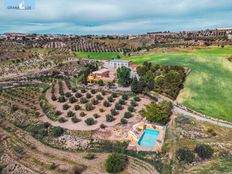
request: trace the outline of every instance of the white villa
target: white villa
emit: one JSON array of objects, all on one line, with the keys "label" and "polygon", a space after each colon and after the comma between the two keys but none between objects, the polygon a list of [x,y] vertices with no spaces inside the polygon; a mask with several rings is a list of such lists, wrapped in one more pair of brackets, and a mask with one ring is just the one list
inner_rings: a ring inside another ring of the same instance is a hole
[{"label": "white villa", "polygon": [[109,69],[114,68],[112,69],[117,69],[123,67],[123,66],[128,68],[132,68],[130,67],[131,63],[130,61],[115,59],[113,59],[110,61],[105,62],[104,67]]}]

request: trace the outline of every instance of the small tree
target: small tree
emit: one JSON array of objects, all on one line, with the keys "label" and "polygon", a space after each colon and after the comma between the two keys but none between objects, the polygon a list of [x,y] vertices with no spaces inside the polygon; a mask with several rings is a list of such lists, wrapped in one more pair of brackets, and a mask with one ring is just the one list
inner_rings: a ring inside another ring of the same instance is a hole
[{"label": "small tree", "polygon": [[128,106],[128,111],[130,112],[134,112],[135,111],[134,106],[130,106],[132,105]]},{"label": "small tree", "polygon": [[52,93],[51,99],[54,101],[58,100],[57,99],[55,95],[53,94]]},{"label": "small tree", "polygon": [[114,116],[118,115],[118,113],[115,109],[111,109],[111,115]]},{"label": "small tree", "polygon": [[123,117],[120,121],[121,124],[127,124],[129,122],[125,119]]},{"label": "small tree", "polygon": [[96,90],[95,89],[91,89],[91,93],[94,94],[96,93]]},{"label": "small tree", "polygon": [[81,112],[80,115],[81,117],[85,117],[83,116],[87,115],[83,112]]},{"label": "small tree", "polygon": [[59,96],[58,101],[61,103],[65,102],[65,97],[63,96]]},{"label": "small tree", "polygon": [[123,100],[128,100],[128,95],[127,94],[123,94],[122,97]]},{"label": "small tree", "polygon": [[71,111],[68,111],[67,116],[69,117],[71,117],[75,116],[75,113]]},{"label": "small tree", "polygon": [[82,103],[83,104],[88,102],[88,101],[85,97],[81,97],[80,99],[80,103]]},{"label": "small tree", "polygon": [[120,103],[116,103],[115,105],[115,109],[118,110],[122,110],[123,108],[121,104]]},{"label": "small tree", "polygon": [[61,123],[67,122],[66,121],[66,119],[62,117],[60,117],[58,121]]},{"label": "small tree", "polygon": [[98,100],[94,99],[92,99],[91,102],[93,105],[97,105],[98,104]]},{"label": "small tree", "polygon": [[75,105],[74,108],[76,110],[80,110],[81,108],[81,106],[79,105]]},{"label": "small tree", "polygon": [[63,106],[63,110],[67,110],[71,107],[67,104],[64,104]]},{"label": "small tree", "polygon": [[107,159],[105,164],[105,168],[107,172],[113,173],[117,173],[122,171],[126,168],[127,164],[127,157],[125,155],[121,154],[113,153],[114,154],[110,154]]},{"label": "small tree", "polygon": [[136,96],[134,97],[134,101],[138,102],[141,101],[140,97]]},{"label": "small tree", "polygon": [[53,136],[55,137],[59,137],[64,133],[64,129],[60,127],[53,127],[51,130]]},{"label": "small tree", "polygon": [[69,102],[72,103],[74,103],[78,100],[73,96],[69,98]]},{"label": "small tree", "polygon": [[77,123],[81,121],[80,119],[79,119],[75,116],[71,118],[71,120],[73,123]]},{"label": "small tree", "polygon": [[96,96],[97,100],[103,100],[103,97],[99,94]]},{"label": "small tree", "polygon": [[114,102],[114,100],[112,96],[111,96],[109,97],[108,98],[109,103],[110,102]]},{"label": "small tree", "polygon": [[82,96],[82,94],[78,92],[75,94],[76,99],[77,98],[83,97]]},{"label": "small tree", "polygon": [[135,107],[138,106],[137,102],[133,100],[131,101],[131,105]]},{"label": "small tree", "polygon": [[132,82],[131,85],[131,91],[135,93],[142,93],[143,91],[143,83],[139,81],[137,81],[139,80],[135,77]]},{"label": "small tree", "polygon": [[112,122],[114,119],[112,115],[108,114],[106,116],[106,121],[108,122]]},{"label": "small tree", "polygon": [[198,144],[197,146],[196,144],[195,151],[198,155],[200,157],[203,159],[207,159],[211,158],[214,152],[215,151],[211,148],[212,147],[206,144]]},{"label": "small tree", "polygon": [[99,86],[104,86],[104,84],[103,80],[99,80],[98,83]]},{"label": "small tree", "polygon": [[64,94],[66,95],[64,96],[68,98],[72,96],[73,95],[69,92],[67,92]]},{"label": "small tree", "polygon": [[85,122],[87,125],[91,125],[95,124],[95,120],[92,118],[87,118],[85,121]]},{"label": "small tree", "polygon": [[86,93],[86,98],[91,98],[92,97],[90,93]]},{"label": "small tree", "polygon": [[84,105],[86,106],[85,107],[86,111],[90,111],[94,109],[93,108],[92,104],[88,103]]},{"label": "small tree", "polygon": [[117,93],[112,93],[112,97],[115,98],[119,97],[118,96]]},{"label": "small tree", "polygon": [[123,66],[123,67],[117,69],[117,72],[118,84],[124,87],[128,87],[131,83],[130,72],[131,70],[130,69]]},{"label": "small tree", "polygon": [[83,87],[81,90],[81,93],[85,93],[86,91]]},{"label": "small tree", "polygon": [[194,160],[194,153],[190,150],[186,148],[180,148],[178,151],[177,149],[176,156],[179,161],[182,161],[188,163],[192,163]]},{"label": "small tree", "polygon": [[103,105],[106,107],[110,107],[110,103],[106,101],[104,101]]},{"label": "small tree", "polygon": [[128,119],[132,117],[133,117],[133,116],[131,112],[125,112],[124,114],[124,118]]}]

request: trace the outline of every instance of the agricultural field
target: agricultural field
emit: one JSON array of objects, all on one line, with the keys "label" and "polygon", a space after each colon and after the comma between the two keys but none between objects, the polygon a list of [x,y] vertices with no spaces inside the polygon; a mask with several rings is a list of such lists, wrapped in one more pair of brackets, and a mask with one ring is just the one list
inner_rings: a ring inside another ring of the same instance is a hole
[{"label": "agricultural field", "polygon": [[74,52],[74,55],[80,58],[81,58],[98,59],[96,60],[100,59],[104,59],[102,60],[106,59],[109,60],[113,58],[118,58],[122,57],[122,54],[118,52]]},{"label": "agricultural field", "polygon": [[181,103],[194,110],[210,116],[228,121],[232,121],[232,109],[231,105],[232,101],[232,95],[231,91],[232,81],[231,79],[232,75],[232,64],[227,58],[232,55],[232,46],[225,46],[224,48],[218,47],[213,47],[198,49],[160,49],[157,51],[151,52],[148,54],[126,58],[126,60],[130,60],[137,64],[142,64],[145,60],[156,64],[165,65],[174,65],[187,67],[191,68],[191,72],[188,76],[184,85],[184,88],[179,95],[177,99],[178,102]]}]

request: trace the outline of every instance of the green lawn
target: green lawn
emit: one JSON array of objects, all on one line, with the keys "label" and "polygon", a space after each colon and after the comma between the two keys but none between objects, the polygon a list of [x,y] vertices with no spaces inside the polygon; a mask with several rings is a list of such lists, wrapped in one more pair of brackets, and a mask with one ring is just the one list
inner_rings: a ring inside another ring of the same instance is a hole
[{"label": "green lawn", "polygon": [[116,58],[119,56],[122,57],[122,54],[117,52],[74,52],[74,55],[81,58],[97,59],[101,60],[102,58],[102,60]]},{"label": "green lawn", "polygon": [[126,59],[130,60],[137,64],[140,64],[144,61],[149,61],[153,63],[164,65],[172,65],[185,66],[191,68],[192,70],[187,79],[185,83],[185,87],[178,97],[178,101],[183,104],[192,109],[214,117],[215,117],[229,121],[232,121],[232,63],[227,60],[226,58],[232,55],[232,46],[228,46],[224,48],[213,47],[205,49],[190,50],[186,50],[171,52],[153,52],[145,55],[132,57]]}]

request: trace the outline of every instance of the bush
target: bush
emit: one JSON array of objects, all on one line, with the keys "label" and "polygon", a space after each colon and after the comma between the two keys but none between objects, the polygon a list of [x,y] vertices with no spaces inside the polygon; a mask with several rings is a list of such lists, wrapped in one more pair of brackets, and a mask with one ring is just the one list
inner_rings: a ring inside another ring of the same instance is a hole
[{"label": "bush", "polygon": [[114,102],[114,100],[112,96],[111,96],[109,97],[108,98],[109,103],[110,102]]},{"label": "bush", "polygon": [[102,107],[101,109],[100,107],[99,112],[103,113],[105,111]]},{"label": "bush", "polygon": [[65,102],[65,97],[63,96],[59,96],[58,101],[61,103]]},{"label": "bush", "polygon": [[118,103],[122,105],[125,105],[126,104],[125,101],[126,100],[120,99]]},{"label": "bush", "polygon": [[76,111],[81,109],[81,106],[79,105],[75,105],[74,108]]},{"label": "bush", "polygon": [[118,113],[115,109],[111,109],[111,115],[114,116],[118,115]]},{"label": "bush", "polygon": [[83,87],[81,90],[81,93],[85,93],[86,91]]},{"label": "bush", "polygon": [[99,86],[104,86],[104,84],[103,80],[99,80],[98,83]]},{"label": "bush", "polygon": [[71,111],[68,111],[67,116],[69,117],[71,117],[75,116],[75,113]]},{"label": "bush", "polygon": [[100,115],[96,113],[92,116],[96,119],[100,117]]},{"label": "bush", "polygon": [[99,94],[96,96],[97,100],[103,100],[103,97]]},{"label": "bush", "polygon": [[177,149],[176,156],[179,161],[182,161],[188,163],[192,163],[194,160],[194,153],[190,150],[186,148],[182,148],[178,150]]},{"label": "bush", "polygon": [[105,91],[101,91],[101,93],[103,96],[107,94],[106,93]]},{"label": "bush", "polygon": [[54,162],[50,165],[49,169],[51,170],[55,170],[57,166]]},{"label": "bush", "polygon": [[66,95],[64,96],[68,98],[72,96],[73,95],[69,92],[67,92],[64,94]]},{"label": "bush", "polygon": [[71,107],[67,104],[64,104],[63,106],[63,110],[67,110]]},{"label": "bush", "polygon": [[91,103],[86,103],[85,106],[86,111],[90,111],[93,110],[93,107]]},{"label": "bush", "polygon": [[74,103],[78,100],[73,96],[69,98],[69,102],[72,103]]},{"label": "bush", "polygon": [[57,99],[55,95],[53,94],[52,93],[51,99],[54,101],[58,100]]},{"label": "bush", "polygon": [[17,111],[18,109],[18,107],[17,106],[13,104],[11,107],[11,113],[13,113]]},{"label": "bush", "polygon": [[96,158],[95,155],[96,154],[89,153],[85,156],[83,157],[88,160],[92,160]]},{"label": "bush", "polygon": [[214,152],[215,151],[211,148],[212,147],[206,144],[198,144],[197,146],[196,144],[195,151],[198,155],[200,157],[203,159],[207,159],[211,158]]},{"label": "bush", "polygon": [[108,122],[112,122],[114,119],[112,115],[108,114],[106,116],[106,121]]},{"label": "bush", "polygon": [[139,101],[141,101],[140,97],[136,96],[135,95],[134,100],[138,102]]},{"label": "bush", "polygon": [[85,97],[81,97],[80,99],[80,103],[82,103],[83,104],[88,102],[88,101]]},{"label": "bush", "polygon": [[79,119],[75,116],[71,118],[71,120],[73,123],[77,123],[81,121],[80,119]]},{"label": "bush", "polygon": [[72,92],[74,93],[77,92],[77,88],[72,88]]},{"label": "bush", "polygon": [[128,105],[128,111],[130,112],[134,112],[135,111],[134,107],[130,105],[129,107]]},{"label": "bush", "polygon": [[120,103],[116,103],[115,105],[115,109],[118,110],[122,110],[123,108],[121,104]]},{"label": "bush", "polygon": [[113,153],[114,154],[110,154],[107,159],[105,164],[105,168],[107,172],[113,173],[117,173],[122,171],[126,168],[127,162],[127,157],[125,155],[121,154]]},{"label": "bush", "polygon": [[86,124],[89,125],[93,125],[95,122],[96,121],[92,118],[87,118],[85,121]]},{"label": "bush", "polygon": [[119,97],[118,96],[116,93],[112,93],[112,97],[115,98]]},{"label": "bush", "polygon": [[76,99],[77,98],[83,97],[82,96],[82,94],[78,92],[75,94]]},{"label": "bush", "polygon": [[83,112],[81,112],[80,115],[81,117],[85,117],[83,116],[87,115]]},{"label": "bush", "polygon": [[133,100],[131,101],[131,105],[135,107],[138,106],[137,102]]},{"label": "bush", "polygon": [[51,127],[51,132],[54,138],[55,137],[59,137],[64,133],[64,129],[60,127],[53,127],[52,129]]},{"label": "bush", "polygon": [[89,93],[86,93],[86,98],[88,98],[88,99],[92,97],[93,96]]},{"label": "bush", "polygon": [[34,125],[31,129],[30,131],[32,136],[38,139],[42,139],[44,137],[48,135],[48,129],[46,128],[49,128],[44,125],[46,124],[40,124],[38,125]]},{"label": "bush", "polygon": [[101,129],[105,129],[106,127],[106,125],[102,124],[100,126]]},{"label": "bush", "polygon": [[121,124],[127,124],[129,122],[125,119],[123,118],[120,120]]},{"label": "bush", "polygon": [[127,94],[123,94],[122,97],[123,100],[128,100],[128,95]]},{"label": "bush", "polygon": [[58,121],[61,123],[67,122],[66,121],[66,119],[62,117],[60,117]]},{"label": "bush", "polygon": [[91,93],[94,94],[96,93],[96,90],[95,89],[91,89]]},{"label": "bush", "polygon": [[131,112],[125,112],[124,114],[124,118],[128,119],[132,117],[133,117],[133,116]]},{"label": "bush", "polygon": [[98,104],[98,100],[94,99],[92,99],[91,102],[93,105],[97,105]]},{"label": "bush", "polygon": [[110,103],[106,101],[104,101],[103,105],[106,107],[110,107]]}]

